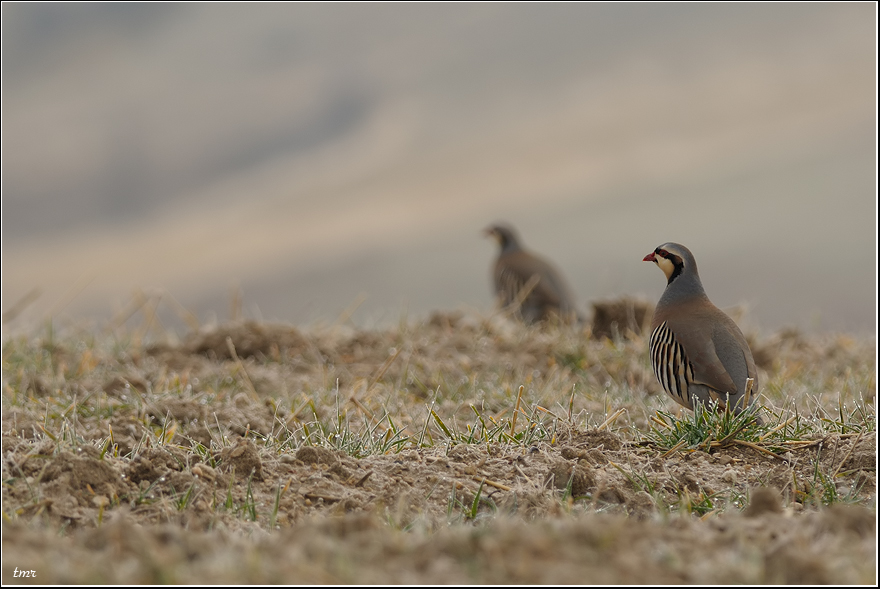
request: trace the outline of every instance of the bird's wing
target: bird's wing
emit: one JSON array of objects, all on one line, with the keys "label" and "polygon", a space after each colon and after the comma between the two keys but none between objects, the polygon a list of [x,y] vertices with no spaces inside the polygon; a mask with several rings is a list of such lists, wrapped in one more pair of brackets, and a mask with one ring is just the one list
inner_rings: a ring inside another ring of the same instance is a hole
[{"label": "bird's wing", "polygon": [[558,272],[552,265],[542,259],[524,251],[516,251],[502,257],[496,269],[496,286],[500,281],[509,284],[515,283],[518,290],[533,282],[536,275],[538,279],[528,296],[532,300],[545,305],[559,306],[570,304],[570,298],[567,289]]},{"label": "bird's wing", "polygon": [[721,393],[736,394],[738,389],[731,375],[720,357],[713,334],[712,320],[702,320],[698,314],[692,314],[678,320],[667,320],[667,325],[673,333],[675,338],[681,345],[691,364],[695,383],[705,385],[710,388]]}]

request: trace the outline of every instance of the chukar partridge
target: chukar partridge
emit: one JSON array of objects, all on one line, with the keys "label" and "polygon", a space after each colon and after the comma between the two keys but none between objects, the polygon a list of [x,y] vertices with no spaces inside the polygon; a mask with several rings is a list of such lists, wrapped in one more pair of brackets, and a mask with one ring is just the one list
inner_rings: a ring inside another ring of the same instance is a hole
[{"label": "chukar partridge", "polygon": [[485,231],[485,235],[495,237],[500,247],[500,253],[493,267],[493,282],[494,288],[503,308],[508,309],[528,323],[549,319],[554,316],[565,323],[580,319],[570,289],[558,270],[547,261],[523,249],[516,233],[510,226],[498,224],[488,227]]},{"label": "chukar partridge", "polygon": [[[752,354],[743,334],[734,321],[713,304],[706,295],[692,253],[684,246],[674,243],[664,243],[643,259],[657,264],[667,277],[667,286],[656,307],[651,326],[650,346],[651,360],[654,372],[664,390],[678,403],[691,410],[696,399],[705,404],[714,399],[723,408],[730,402],[732,411],[739,413],[754,400],[758,389],[757,371]],[[748,397],[745,401],[748,379],[753,379]]]}]

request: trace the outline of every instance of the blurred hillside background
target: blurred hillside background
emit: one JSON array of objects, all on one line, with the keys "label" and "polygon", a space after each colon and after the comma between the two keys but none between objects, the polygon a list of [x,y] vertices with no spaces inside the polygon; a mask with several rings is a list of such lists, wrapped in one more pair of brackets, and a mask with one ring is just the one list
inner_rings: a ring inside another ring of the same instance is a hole
[{"label": "blurred hillside background", "polygon": [[109,317],[127,304],[136,290],[167,293],[202,319],[228,318],[232,292],[241,291],[246,316],[298,324],[330,321],[361,300],[351,319],[364,327],[427,315],[431,310],[467,308],[488,312],[492,304],[489,270],[497,251],[480,230],[501,219],[517,227],[526,246],[553,260],[569,279],[585,312],[593,300],[634,294],[655,303],[665,285],[661,272],[640,260],[662,242],[679,241],[694,251],[708,294],[719,307],[747,306],[746,326],[871,334],[876,330],[876,7],[875,3],[671,4],[2,4],[2,238],[4,331],[34,324],[49,315],[68,320]]}]

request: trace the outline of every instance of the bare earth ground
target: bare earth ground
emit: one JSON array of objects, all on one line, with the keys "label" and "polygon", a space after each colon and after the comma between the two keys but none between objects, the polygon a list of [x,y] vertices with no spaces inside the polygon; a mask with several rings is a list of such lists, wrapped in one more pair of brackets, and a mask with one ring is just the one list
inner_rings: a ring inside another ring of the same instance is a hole
[{"label": "bare earth ground", "polygon": [[640,336],[593,339],[589,329],[523,326],[501,317],[473,317],[460,313],[437,313],[425,322],[366,332],[342,325],[308,329],[244,322],[196,331],[180,340],[125,327],[90,333],[43,333],[3,341],[2,579],[4,583],[461,583],[694,583],[875,584],[876,512],[875,343],[842,336],[808,338],[792,332],[750,337],[760,369],[760,400],[768,423],[761,438],[716,440],[669,449],[659,435],[674,428],[672,403],[660,393],[649,365],[646,344]]}]

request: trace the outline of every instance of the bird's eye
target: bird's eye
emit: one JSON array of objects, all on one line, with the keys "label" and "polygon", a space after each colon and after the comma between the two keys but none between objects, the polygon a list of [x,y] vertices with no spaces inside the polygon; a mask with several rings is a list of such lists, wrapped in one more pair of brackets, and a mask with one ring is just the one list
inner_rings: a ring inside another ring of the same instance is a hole
[{"label": "bird's eye", "polygon": [[669,255],[667,251],[659,248],[657,248],[654,253],[666,259]]}]

